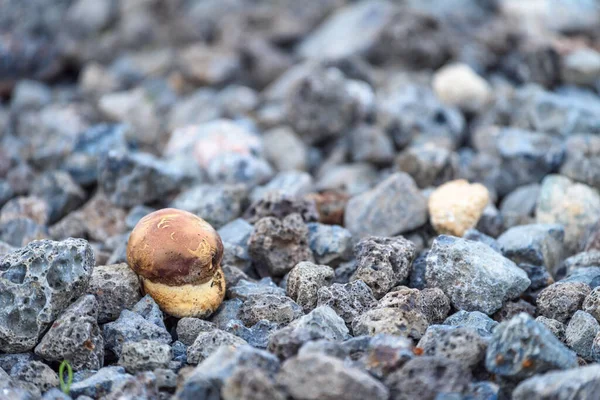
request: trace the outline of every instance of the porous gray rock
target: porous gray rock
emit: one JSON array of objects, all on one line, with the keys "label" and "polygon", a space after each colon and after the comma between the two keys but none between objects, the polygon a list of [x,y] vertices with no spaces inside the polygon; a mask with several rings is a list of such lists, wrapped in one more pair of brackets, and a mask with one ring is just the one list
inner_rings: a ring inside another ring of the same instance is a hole
[{"label": "porous gray rock", "polygon": [[38,361],[31,361],[12,370],[11,374],[16,380],[27,382],[36,386],[43,393],[59,385],[59,378],[56,372],[46,364]]},{"label": "porous gray rock", "polygon": [[243,345],[247,345],[247,342],[241,338],[230,333],[219,329],[209,331],[200,333],[192,345],[188,347],[187,354],[187,362],[190,364],[197,364],[202,362],[218,349],[220,346],[238,347]]},{"label": "porous gray rock", "polygon": [[237,299],[227,300],[223,301],[215,313],[211,315],[210,320],[212,322],[221,330],[230,320],[239,319],[240,310],[243,304],[243,300]]},{"label": "porous gray rock", "polygon": [[103,398],[107,400],[138,399],[152,399],[159,398],[159,394],[156,377],[154,373],[149,371],[139,373],[130,380],[125,380],[114,385],[110,393]]},{"label": "porous gray rock", "polygon": [[185,317],[180,319],[177,323],[176,329],[178,340],[188,346],[192,345],[195,340],[200,333],[209,331],[215,329],[217,329],[215,324],[211,322],[203,320],[199,318]]},{"label": "porous gray rock", "polygon": [[457,361],[441,357],[424,356],[410,360],[400,369],[390,374],[385,380],[385,384],[390,390],[391,398],[401,400],[408,400],[417,398],[431,400],[444,394],[453,393],[461,393],[465,391],[472,378],[470,372],[467,367]]},{"label": "porous gray rock", "polygon": [[389,395],[387,388],[380,382],[361,370],[351,367],[346,367],[343,361],[336,358],[320,354],[311,353],[299,355],[284,362],[276,378],[278,383],[294,398],[310,400],[343,398],[348,399],[387,399]]},{"label": "porous gray rock", "polygon": [[279,387],[271,376],[266,372],[262,370],[247,366],[245,367],[239,367],[235,368],[231,375],[225,380],[221,389],[221,396],[223,400],[245,400],[258,399],[285,400],[287,395],[284,390]]},{"label": "porous gray rock", "polygon": [[141,298],[141,292],[139,280],[134,271],[125,263],[120,264],[96,266],[92,272],[91,278],[86,292],[95,296],[98,302],[98,323],[104,323],[114,321],[123,309],[131,309]]},{"label": "porous gray rock", "polygon": [[87,378],[72,384],[70,388],[70,395],[77,399],[80,396],[87,396],[91,398],[97,398],[108,395],[112,389],[123,382],[133,380],[132,375],[126,373],[124,367],[114,366],[106,367],[99,370],[91,376]]},{"label": "porous gray rock", "polygon": [[587,295],[583,302],[581,309],[591,315],[595,318],[600,321],[600,288],[596,287]]},{"label": "porous gray rock", "polygon": [[582,282],[558,282],[549,286],[540,292],[537,301],[537,310],[539,314],[549,318],[555,319],[565,324],[577,310],[581,309],[583,303],[586,297],[591,291],[590,286]]},{"label": "porous gray rock", "polygon": [[553,371],[545,374],[532,377],[520,383],[513,392],[513,400],[547,400],[551,399],[564,400],[575,398],[585,399],[592,398],[596,395],[600,381],[600,366],[596,365],[585,366],[585,367],[569,369],[564,371]]},{"label": "porous gray rock", "polygon": [[387,238],[383,237],[367,237],[356,244],[354,250],[357,261],[357,268],[355,272],[351,277],[351,281],[362,280],[370,287],[375,297],[380,298],[384,296],[389,290],[400,282],[406,279],[410,274],[411,264],[415,256],[416,250],[415,245],[408,240],[402,237]]},{"label": "porous gray rock", "polygon": [[352,235],[348,230],[336,225],[327,225],[319,223],[308,223],[309,235],[309,245],[315,257],[316,263],[328,265],[333,267],[338,266],[340,262],[349,260],[352,256]]},{"label": "porous gray rock", "polygon": [[535,320],[539,323],[543,325],[558,338],[561,342],[565,342],[565,335],[566,325],[554,319],[549,318],[542,316],[538,316]]},{"label": "porous gray rock", "polygon": [[167,344],[151,340],[142,340],[138,342],[127,342],[123,344],[121,354],[118,363],[125,368],[127,372],[135,374],[137,372],[153,370],[157,368],[167,368],[172,358],[171,347]]},{"label": "porous gray rock", "polygon": [[325,305],[330,307],[350,326],[355,318],[371,308],[376,304],[376,300],[373,295],[371,290],[362,280],[359,280],[344,284],[335,283],[330,286],[323,286],[318,291],[318,297],[317,306]]},{"label": "porous gray rock", "polygon": [[465,327],[457,327],[441,325],[430,325],[427,330],[419,341],[417,347],[423,350],[422,354],[428,356],[444,357],[453,360],[457,361],[469,368],[473,368],[484,360],[487,344],[474,329]]},{"label": "porous gray rock", "polygon": [[412,340],[404,337],[392,335],[379,334],[373,337],[357,337],[344,343],[348,348],[351,358],[361,357],[357,361],[357,365],[365,369],[372,375],[381,380],[400,368],[408,361],[415,357],[415,352],[414,345]]},{"label": "porous gray rock", "polygon": [[289,297],[302,307],[304,313],[308,313],[317,306],[318,298],[318,292],[320,288],[331,285],[334,277],[334,269],[325,265],[319,265],[308,262],[301,262],[292,269],[288,275],[286,292]]},{"label": "porous gray rock", "polygon": [[91,246],[84,239],[70,239],[59,242],[45,240],[32,242],[28,245],[5,256],[0,263],[0,304],[4,304],[0,309],[0,350],[6,352],[22,352],[33,348],[44,331],[59,315],[66,308],[84,293],[88,284],[95,262]]},{"label": "porous gray rock", "polygon": [[351,198],[347,203],[344,215],[344,226],[358,239],[369,235],[382,236],[394,236],[417,228],[427,223],[427,206],[426,199],[421,193],[413,180],[407,173],[395,173],[369,191]]},{"label": "porous gray rock", "polygon": [[98,303],[93,295],[85,295],[66,309],[52,325],[35,349],[36,354],[46,360],[57,362],[67,359],[74,370],[89,369],[99,370],[104,364],[104,340],[97,321],[98,311]]},{"label": "porous gray rock", "polygon": [[415,309],[411,310],[405,310],[401,308],[391,307],[383,307],[369,310],[353,319],[352,328],[354,335],[370,335],[372,336],[383,333],[393,335],[409,337],[417,340],[420,339],[427,329],[428,323],[427,319],[420,310]]},{"label": "porous gray rock", "polygon": [[495,328],[487,349],[485,364],[488,371],[511,380],[523,380],[536,374],[552,370],[573,368],[577,366],[577,359],[576,354],[559,341],[554,335],[541,324],[537,322],[528,314],[522,313],[502,323]]},{"label": "porous gray rock", "polygon": [[165,330],[166,328],[164,321],[164,317],[162,312],[157,304],[154,300],[150,295],[146,295],[137,302],[134,306],[131,311],[140,315],[146,320],[151,323]]},{"label": "porous gray rock", "polygon": [[123,310],[116,321],[108,323],[103,326],[103,335],[105,342],[105,349],[112,351],[118,357],[120,357],[123,343],[132,341],[137,342],[145,339],[157,341],[161,343],[168,344],[172,341],[171,335],[164,329],[153,323],[148,321],[138,314],[128,310]]},{"label": "porous gray rock", "polygon": [[530,283],[526,273],[509,260],[497,253],[485,244],[445,235],[441,235],[434,240],[431,250],[428,254],[426,276],[428,286],[441,288],[456,308],[468,311],[480,311],[489,315],[500,309],[506,301],[516,298],[527,289]]},{"label": "porous gray rock", "polygon": [[252,326],[262,319],[281,324],[287,324],[303,315],[302,308],[290,298],[286,296],[267,294],[262,295],[255,295],[246,300],[240,309],[239,318],[248,326]]},{"label": "porous gray rock", "polygon": [[587,360],[592,360],[592,347],[594,339],[600,330],[600,325],[594,317],[584,311],[578,310],[569,321],[565,331],[565,341],[567,345],[581,357]]},{"label": "porous gray rock", "polygon": [[333,309],[327,306],[319,306],[307,314],[292,322],[291,326],[295,329],[306,329],[319,332],[322,338],[338,341],[344,340],[350,337],[348,329],[343,320],[337,315]]},{"label": "porous gray rock", "polygon": [[246,300],[255,295],[262,295],[271,294],[281,296],[285,296],[285,290],[275,284],[269,276],[256,282],[244,279],[240,280],[236,285],[230,288],[227,288],[227,297],[231,299],[237,299]]},{"label": "porous gray rock", "polygon": [[244,269],[250,266],[250,257],[248,253],[248,240],[254,229],[252,225],[243,219],[238,218],[221,227],[218,231],[223,243],[224,251],[222,266],[224,267],[229,265]]},{"label": "porous gray rock", "polygon": [[249,344],[254,347],[262,349],[267,349],[269,338],[273,332],[280,328],[280,324],[264,320],[259,321],[251,327],[246,327],[241,320],[230,320],[222,329],[243,339]]},{"label": "porous gray rock", "polygon": [[440,288],[427,288],[420,291],[422,305],[421,307],[423,312],[430,324],[440,324],[447,318],[451,308],[450,301]]},{"label": "porous gray rock", "polygon": [[32,183],[32,187],[31,194],[36,196],[45,200],[49,206],[48,223],[51,224],[59,220],[72,211],[84,203],[86,196],[84,191],[71,177],[67,172],[57,170],[55,171],[49,171],[43,174]]},{"label": "porous gray rock", "polygon": [[263,276],[282,277],[301,261],[314,261],[313,255],[308,244],[308,229],[299,214],[291,214],[281,220],[273,217],[265,217],[256,222],[254,231],[248,242],[249,253],[256,265],[258,272]]}]

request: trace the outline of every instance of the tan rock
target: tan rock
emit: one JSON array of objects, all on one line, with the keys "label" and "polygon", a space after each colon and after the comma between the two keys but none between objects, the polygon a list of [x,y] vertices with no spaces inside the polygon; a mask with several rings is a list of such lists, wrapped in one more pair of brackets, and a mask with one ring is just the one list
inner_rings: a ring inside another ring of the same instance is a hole
[{"label": "tan rock", "polygon": [[478,112],[485,108],[491,101],[493,96],[491,88],[487,81],[477,74],[467,64],[451,64],[443,67],[434,74],[432,85],[437,96],[445,103],[459,108],[464,111],[471,112]]},{"label": "tan rock", "polygon": [[489,193],[486,187],[478,183],[472,184],[465,180],[455,180],[447,183],[440,186],[430,195],[428,203],[431,224],[432,224],[436,231],[442,234],[449,234],[462,237],[465,231],[474,227],[477,223],[489,201]]}]

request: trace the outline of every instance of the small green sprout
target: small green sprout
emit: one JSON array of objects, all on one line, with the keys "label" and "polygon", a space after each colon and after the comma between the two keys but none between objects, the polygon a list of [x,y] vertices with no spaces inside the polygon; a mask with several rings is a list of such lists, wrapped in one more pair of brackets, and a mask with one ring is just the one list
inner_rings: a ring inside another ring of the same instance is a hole
[{"label": "small green sprout", "polygon": [[[72,368],[70,364],[67,360],[63,360],[59,367],[59,373],[60,387],[63,393],[69,395],[71,385],[73,380],[73,372]],[[64,376],[64,372],[65,366],[67,369],[67,380],[65,383]]]}]

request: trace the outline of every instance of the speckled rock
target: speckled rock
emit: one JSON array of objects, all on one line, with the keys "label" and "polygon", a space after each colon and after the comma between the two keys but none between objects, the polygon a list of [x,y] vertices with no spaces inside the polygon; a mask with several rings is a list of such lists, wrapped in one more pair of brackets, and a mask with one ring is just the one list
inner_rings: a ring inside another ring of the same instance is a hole
[{"label": "speckled rock", "polygon": [[251,261],[248,252],[248,240],[253,231],[253,226],[246,221],[240,218],[238,218],[223,226],[218,231],[218,232],[223,242],[224,252],[222,266],[228,266],[228,265],[242,269],[245,269],[249,267]]},{"label": "speckled rock", "polygon": [[142,340],[138,342],[127,342],[123,344],[120,358],[118,363],[125,368],[127,372],[134,373],[161,368],[166,368],[171,360],[172,356],[170,345],[150,340]]},{"label": "speckled rock", "polygon": [[221,397],[225,400],[242,400],[261,399],[284,400],[287,398],[284,390],[277,386],[274,380],[269,374],[262,370],[250,367],[239,367],[234,369],[233,373],[225,380],[221,389]]},{"label": "speckled rock", "polygon": [[308,223],[309,235],[309,245],[315,257],[317,263],[335,267],[342,261],[346,261],[350,259],[352,255],[352,236],[350,232],[340,226],[334,225],[327,225],[319,223]]},{"label": "speckled rock", "polygon": [[408,400],[416,398],[432,400],[437,396],[446,393],[461,393],[465,391],[472,378],[469,370],[462,363],[442,357],[423,356],[408,361],[402,368],[388,376],[385,380],[385,384],[390,390],[390,395],[395,399],[404,400]]},{"label": "speckled rock", "polygon": [[302,308],[290,298],[286,296],[271,294],[264,294],[262,295],[253,295],[246,300],[240,309],[239,314],[239,318],[248,326],[252,326],[262,319],[281,324],[287,324],[303,315]]},{"label": "speckled rock", "polygon": [[471,328],[440,325],[431,325],[417,344],[417,348],[422,349],[422,355],[429,356],[444,357],[453,360],[458,361],[463,365],[469,368],[477,366],[480,362],[484,360],[487,343],[479,335],[476,331]]},{"label": "speckled rock", "polygon": [[215,313],[211,315],[210,320],[211,322],[215,323],[218,328],[222,329],[230,320],[235,319],[239,319],[240,310],[243,304],[243,300],[237,299],[227,300],[223,301]]},{"label": "speckled rock", "polygon": [[257,269],[262,276],[269,276],[281,277],[291,270],[296,264],[302,261],[314,261],[313,255],[308,244],[308,229],[299,214],[291,214],[281,220],[271,217],[267,217],[260,220],[255,224],[255,228],[248,242],[249,253],[256,264]]},{"label": "speckled rock", "polygon": [[243,218],[249,222],[254,224],[261,219],[265,217],[273,217],[278,219],[282,219],[292,214],[299,214],[304,222],[315,222],[320,218],[314,201],[308,198],[293,196],[276,191],[267,193],[260,199],[252,203],[248,209],[244,213]]},{"label": "speckled rock", "polygon": [[575,368],[562,371],[555,371],[532,377],[520,383],[514,391],[513,396],[513,400],[547,400],[551,399],[564,400],[575,398],[585,399],[595,397],[600,379],[600,366],[596,365],[591,365],[580,368]]},{"label": "speckled rock", "polygon": [[558,282],[549,286],[540,292],[537,301],[537,309],[539,314],[549,318],[555,319],[563,323],[567,322],[577,310],[581,309],[584,300],[591,291],[590,286],[581,282]]},{"label": "speckled rock", "polygon": [[15,218],[4,222],[0,222],[0,240],[1,240],[15,247],[24,247],[33,241],[46,239],[50,237],[47,227],[39,224],[28,218]]},{"label": "speckled rock", "polygon": [[230,288],[227,288],[227,297],[231,299],[237,299],[246,300],[255,295],[263,295],[270,294],[282,296],[286,294],[285,290],[275,284],[270,277],[266,277],[257,282],[253,282],[245,279],[240,280],[236,285]]},{"label": "speckled rock", "polygon": [[44,331],[59,315],[65,309],[85,291],[95,263],[92,250],[87,241],[80,239],[68,239],[61,242],[47,240],[32,242],[28,246],[7,255],[0,261],[0,296],[2,304],[5,304],[0,311],[0,350],[7,352],[22,352],[33,348]]},{"label": "speckled rock", "polygon": [[48,221],[50,224],[57,221],[81,205],[82,205],[86,198],[84,190],[78,186],[67,172],[61,171],[49,171],[42,175],[32,183],[32,187],[31,194],[36,196],[45,200],[49,206]]},{"label": "speckled rock", "polygon": [[29,363],[21,366],[11,371],[11,374],[15,379],[33,384],[40,389],[40,391],[45,392],[54,387],[59,386],[59,378],[56,372],[46,364],[38,361],[32,361]]},{"label": "speckled rock", "polygon": [[442,235],[436,238],[427,257],[427,266],[426,277],[428,286],[441,288],[456,308],[468,311],[481,311],[489,315],[500,309],[506,301],[516,298],[527,289],[530,283],[526,273],[509,260],[494,251],[487,245],[450,236]]},{"label": "speckled rock", "polygon": [[600,288],[594,288],[585,298],[581,308],[584,311],[588,313],[598,320],[600,320]]},{"label": "speckled rock", "polygon": [[70,386],[70,395],[76,398],[79,396],[88,396],[92,398],[96,398],[107,395],[111,390],[119,384],[125,381],[129,381],[133,379],[131,375],[126,373],[124,367],[113,366],[108,367],[104,367],[90,377],[74,383]]},{"label": "speckled rock", "polygon": [[416,250],[413,243],[401,237],[388,238],[382,237],[367,237],[356,244],[354,250],[357,261],[357,268],[351,279],[352,281],[361,280],[365,282],[371,289],[376,298],[380,298],[386,294],[391,288],[408,277],[410,273],[410,267],[415,255]]},{"label": "speckled rock", "polygon": [[359,280],[344,284],[335,283],[330,286],[321,287],[318,291],[318,306],[325,305],[330,307],[350,326],[355,318],[371,308],[376,304],[376,300],[373,295],[371,290],[362,280]]},{"label": "speckled rock", "polygon": [[450,301],[440,288],[426,288],[421,291],[420,294],[422,305],[421,310],[426,317],[430,324],[440,324],[447,318],[451,308]]},{"label": "speckled rock", "polygon": [[105,342],[105,349],[112,351],[116,356],[120,356],[123,343],[132,341],[137,342],[145,339],[152,340],[167,344],[171,343],[172,339],[170,334],[164,329],[145,319],[140,315],[134,312],[127,310],[123,310],[116,321],[108,323],[103,326],[103,335]]},{"label": "speckled rock", "polygon": [[561,342],[565,342],[565,335],[566,325],[554,319],[549,318],[542,316],[538,316],[535,321],[543,325],[558,338]]},{"label": "speckled rock", "polygon": [[485,208],[489,201],[489,194],[487,189],[481,184],[470,184],[465,180],[456,180],[444,184],[435,189],[429,197],[428,206],[431,223],[438,233],[462,236],[466,230],[475,227]]},{"label": "speckled rock", "polygon": [[248,344],[247,342],[241,338],[232,334],[218,329],[200,333],[187,351],[187,362],[190,364],[198,364],[205,360],[222,346],[237,347]]},{"label": "speckled rock", "polygon": [[319,354],[310,353],[286,360],[277,376],[278,383],[284,387],[287,393],[295,398],[309,400],[342,398],[351,399],[388,399],[388,389],[380,382],[366,373],[356,368],[346,367],[342,361],[333,357]]},{"label": "speckled rock", "polygon": [[371,190],[351,198],[347,204],[344,216],[344,226],[354,235],[359,238],[370,235],[385,236],[393,236],[419,227],[427,222],[427,212],[425,199],[410,176],[404,173],[395,173]]},{"label": "speckled rock", "polygon": [[231,320],[222,328],[227,332],[231,333],[245,340],[250,345],[257,348],[263,349],[267,348],[270,337],[272,333],[280,328],[280,324],[264,320],[259,321],[251,327],[246,327],[241,320]]},{"label": "speckled rock", "polygon": [[566,344],[581,357],[587,360],[592,360],[592,347],[594,339],[600,330],[600,326],[594,317],[584,311],[578,310],[573,316],[566,327],[565,334]]},{"label": "speckled rock", "polygon": [[164,322],[164,316],[158,305],[150,295],[146,295],[137,302],[131,310],[132,311],[140,315],[147,321],[165,330],[167,329]]},{"label": "speckled rock", "polygon": [[264,185],[256,187],[253,189],[250,195],[250,200],[254,202],[258,201],[266,196],[270,194],[277,194],[299,198],[313,191],[314,189],[313,176],[306,172],[300,171],[283,171],[274,176],[269,182]]},{"label": "speckled rock", "polygon": [[444,325],[447,325],[461,327],[466,327],[474,329],[479,335],[485,338],[491,337],[493,331],[498,324],[498,323],[485,314],[478,311],[474,311],[470,312],[462,310],[450,316],[444,321]]},{"label": "speckled rock", "polygon": [[151,399],[158,398],[159,395],[155,373],[148,371],[136,374],[132,380],[125,381],[117,383],[112,389],[110,393],[104,398],[107,400],[122,400],[145,399]]},{"label": "speckled rock", "polygon": [[318,296],[318,292],[320,288],[331,285],[334,277],[334,271],[331,267],[324,265],[318,265],[308,262],[301,262],[294,267],[290,272],[287,279],[287,295],[299,305],[303,308],[304,313],[308,313],[317,306]]},{"label": "speckled rock", "polygon": [[186,317],[180,319],[177,323],[176,329],[178,340],[188,346],[192,345],[197,337],[201,332],[206,332],[212,330],[217,329],[216,325],[211,322],[203,320],[199,318]]},{"label": "speckled rock", "polygon": [[553,334],[527,314],[522,313],[496,327],[488,346],[486,357],[486,368],[493,373],[514,380],[522,380],[536,374],[556,369],[565,369],[577,367],[577,359],[576,354],[563,345]]},{"label": "speckled rock", "polygon": [[35,353],[47,361],[58,361],[67,360],[75,370],[88,369],[100,369],[104,364],[104,340],[97,322],[98,311],[98,304],[93,295],[84,295],[77,301],[67,308],[52,325],[35,349]]},{"label": "speckled rock", "polygon": [[123,309],[130,309],[141,299],[140,290],[140,284],[137,276],[126,263],[112,265],[96,266],[92,272],[92,275],[86,292],[94,295],[98,302],[98,321],[100,324],[116,320]]},{"label": "speckled rock", "polygon": [[568,252],[573,253],[577,251],[581,240],[587,228],[596,222],[600,217],[600,193],[587,185],[574,182],[568,178],[558,175],[550,175],[543,179],[536,210],[536,222],[541,223],[555,223],[562,224],[565,229],[565,244]]},{"label": "speckled rock", "polygon": [[409,337],[417,340],[420,339],[427,329],[428,323],[427,319],[419,309],[407,310],[395,307],[382,307],[369,310],[353,319],[352,328],[354,335],[368,335],[373,336],[381,333],[393,335]]}]

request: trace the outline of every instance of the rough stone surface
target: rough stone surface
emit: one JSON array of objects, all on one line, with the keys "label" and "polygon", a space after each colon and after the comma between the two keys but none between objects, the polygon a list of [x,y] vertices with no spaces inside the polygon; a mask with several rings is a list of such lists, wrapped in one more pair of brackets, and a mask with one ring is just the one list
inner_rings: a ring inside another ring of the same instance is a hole
[{"label": "rough stone surface", "polygon": [[268,345],[269,340],[272,333],[280,328],[280,324],[262,319],[248,329],[241,320],[231,320],[222,328],[227,332],[231,333],[245,340],[249,344],[254,347],[262,349],[266,349]]},{"label": "rough stone surface", "polygon": [[430,324],[440,324],[447,318],[451,308],[450,301],[440,288],[426,288],[421,291],[420,296],[421,294],[422,309],[423,313],[426,317]]},{"label": "rough stone surface", "polygon": [[600,288],[594,288],[585,298],[581,308],[584,311],[588,313],[598,320],[600,321]]},{"label": "rough stone surface", "polygon": [[390,238],[378,237],[367,237],[356,244],[354,250],[357,261],[357,268],[351,279],[352,281],[361,280],[365,282],[371,289],[376,298],[380,298],[385,295],[388,291],[398,283],[409,277],[411,264],[415,256],[416,249],[413,243],[401,237]]},{"label": "rough stone surface", "polygon": [[362,280],[359,280],[344,284],[335,283],[330,286],[321,287],[318,291],[318,306],[326,305],[330,307],[350,326],[355,318],[361,315],[376,304],[376,300],[373,295],[371,290]]},{"label": "rough stone surface", "polygon": [[395,173],[371,190],[352,198],[348,202],[344,216],[344,226],[354,235],[359,238],[370,235],[383,236],[393,236],[422,226],[427,220],[427,212],[425,199],[410,176],[404,173]]},{"label": "rough stone surface", "polygon": [[596,394],[600,377],[600,366],[596,365],[591,365],[586,367],[570,369],[563,371],[555,371],[542,375],[532,377],[520,383],[513,392],[513,396],[514,400],[541,400],[550,399],[565,400],[575,398],[593,398]]},{"label": "rough stone surface", "polygon": [[152,340],[167,344],[171,343],[172,339],[170,334],[164,329],[145,319],[140,315],[134,312],[127,310],[123,310],[116,321],[108,323],[103,326],[103,335],[105,342],[105,349],[112,351],[118,358],[121,354],[123,343],[128,342],[138,342],[145,339]]},{"label": "rough stone surface", "polygon": [[29,363],[21,366],[12,370],[11,374],[15,379],[33,384],[43,392],[45,392],[54,387],[59,386],[59,378],[56,372],[55,372],[47,365],[38,361],[32,361]]},{"label": "rough stone surface", "polygon": [[285,391],[278,387],[273,379],[264,371],[250,367],[240,367],[234,369],[233,373],[225,380],[221,389],[221,395],[224,400],[242,400],[261,399],[284,400],[286,399]]},{"label": "rough stone surface", "polygon": [[332,283],[334,276],[334,271],[331,267],[324,265],[318,265],[308,262],[301,262],[294,267],[290,272],[287,279],[287,295],[299,305],[303,308],[304,313],[308,313],[317,306],[319,289],[323,287],[328,286]]},{"label": "rough stone surface", "polygon": [[427,257],[427,269],[426,274],[427,284],[431,287],[438,287],[442,289],[456,308],[468,311],[480,311],[489,315],[500,309],[506,301],[516,298],[527,289],[530,283],[526,273],[520,269],[511,261],[498,254],[487,245],[445,235],[442,235],[435,239],[432,248]]},{"label": "rough stone surface", "polygon": [[151,323],[165,330],[166,328],[164,321],[164,317],[162,312],[159,307],[154,300],[150,295],[146,295],[135,304],[131,311],[132,311],[142,316],[146,320]]},{"label": "rough stone surface", "polygon": [[109,394],[113,388],[125,381],[129,381],[133,379],[131,375],[126,373],[124,367],[113,366],[108,367],[104,367],[90,377],[74,383],[70,386],[70,395],[76,398],[79,396],[88,396],[92,398],[97,398]]},{"label": "rough stone surface", "polygon": [[187,362],[190,364],[198,364],[205,360],[221,346],[237,347],[248,344],[245,340],[230,333],[217,329],[200,333],[192,345],[187,349]]},{"label": "rough stone surface", "polygon": [[416,347],[423,350],[423,355],[430,356],[443,357],[457,361],[468,368],[472,368],[479,364],[484,359],[487,343],[479,335],[476,331],[471,328],[461,327],[450,327],[442,325],[431,325],[419,341]]},{"label": "rough stone surface", "polygon": [[33,242],[27,246],[5,256],[0,262],[0,304],[4,305],[0,309],[0,350],[7,352],[22,352],[33,348],[42,333],[58,316],[65,309],[85,291],[95,263],[92,250],[87,241],[80,239],[68,239],[61,242],[46,240]]},{"label": "rough stone surface", "polygon": [[539,314],[549,318],[555,319],[563,323],[567,322],[577,310],[581,309],[583,303],[587,295],[589,295],[591,290],[589,285],[581,282],[558,282],[549,286],[545,289],[541,291],[537,299],[537,309]]},{"label": "rough stone surface", "polygon": [[470,184],[465,180],[456,180],[444,184],[435,189],[429,197],[428,206],[431,224],[437,232],[462,237],[465,231],[476,226],[485,208],[489,201],[489,194],[487,189],[481,184]]},{"label": "rough stone surface", "polygon": [[350,259],[352,254],[352,235],[348,230],[336,225],[327,225],[319,223],[308,223],[309,235],[309,245],[315,257],[317,263],[336,267],[342,261]]},{"label": "rough stone surface", "polygon": [[409,337],[418,340],[426,331],[428,324],[427,319],[420,310],[405,310],[401,308],[393,307],[381,307],[372,309],[355,318],[352,324],[352,329],[355,335],[368,335],[373,336],[382,333],[393,335]]},{"label": "rough stone surface", "polygon": [[46,201],[49,207],[48,220],[49,223],[54,223],[81,205],[82,205],[86,197],[84,190],[76,184],[69,174],[63,171],[53,171],[43,174],[33,182],[31,194],[43,199]]},{"label": "rough stone surface", "polygon": [[227,288],[227,296],[231,299],[237,299],[246,300],[255,295],[263,295],[270,294],[284,296],[285,294],[285,290],[275,284],[270,277],[266,277],[257,282],[253,282],[245,279],[240,280],[236,285],[230,288]]},{"label": "rough stone surface", "polygon": [[476,112],[481,110],[487,106],[492,99],[492,89],[485,79],[476,74],[467,64],[456,64],[445,65],[435,73],[432,84],[433,88],[440,100],[449,105],[455,106],[466,112]]},{"label": "rough stone surface", "polygon": [[52,325],[35,349],[35,353],[47,361],[58,361],[67,360],[75,370],[88,369],[100,369],[104,364],[104,340],[97,322],[98,311],[98,304],[93,295],[85,295],[66,309]]},{"label": "rough stone surface", "polygon": [[261,320],[266,320],[281,324],[287,324],[303,315],[302,308],[290,298],[286,296],[268,294],[263,295],[255,295],[246,300],[240,309],[239,314],[240,318],[247,326],[251,326],[257,323]]},{"label": "rough stone surface", "polygon": [[566,344],[581,357],[587,360],[592,360],[592,345],[596,336],[600,330],[600,325],[592,315],[580,310],[573,315],[566,328],[565,334]]},{"label": "rough stone surface", "polygon": [[565,342],[565,334],[566,326],[562,323],[554,319],[543,317],[545,316],[538,316],[535,320],[539,323],[543,325],[558,338],[561,342]]},{"label": "rough stone surface", "polygon": [[197,337],[201,332],[206,332],[217,328],[214,323],[197,318],[186,317],[178,320],[176,329],[178,340],[188,346],[192,345]]},{"label": "rough stone surface", "polygon": [[121,355],[118,363],[125,368],[128,372],[133,373],[160,368],[167,368],[172,357],[170,345],[159,342],[150,340],[142,340],[138,342],[127,342],[123,344]]}]

